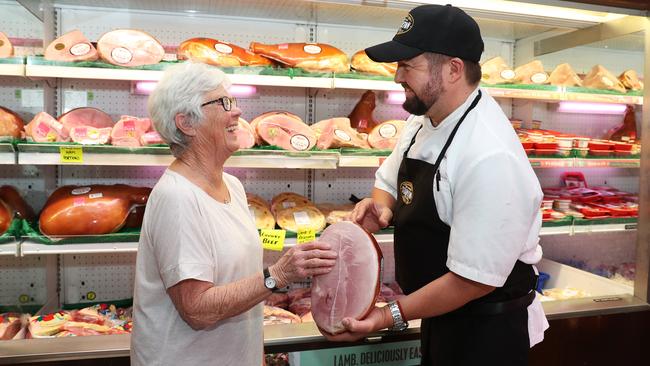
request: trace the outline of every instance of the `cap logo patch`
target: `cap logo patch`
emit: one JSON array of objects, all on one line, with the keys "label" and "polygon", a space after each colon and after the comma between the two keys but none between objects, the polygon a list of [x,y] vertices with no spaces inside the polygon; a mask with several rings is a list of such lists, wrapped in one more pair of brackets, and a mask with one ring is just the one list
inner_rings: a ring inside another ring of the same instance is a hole
[{"label": "cap logo patch", "polygon": [[402,23],[397,32],[398,35],[401,34],[405,33],[411,30],[414,24],[414,20],[411,14],[409,13],[404,19]]}]

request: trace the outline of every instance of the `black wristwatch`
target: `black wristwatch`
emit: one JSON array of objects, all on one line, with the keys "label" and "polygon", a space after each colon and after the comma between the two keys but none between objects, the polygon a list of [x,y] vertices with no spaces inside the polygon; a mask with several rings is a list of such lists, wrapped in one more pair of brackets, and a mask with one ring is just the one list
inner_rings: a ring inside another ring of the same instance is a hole
[{"label": "black wristwatch", "polygon": [[278,289],[277,284],[277,282],[275,278],[271,276],[269,269],[268,270],[268,267],[263,269],[264,283],[265,287],[270,290],[274,291]]}]

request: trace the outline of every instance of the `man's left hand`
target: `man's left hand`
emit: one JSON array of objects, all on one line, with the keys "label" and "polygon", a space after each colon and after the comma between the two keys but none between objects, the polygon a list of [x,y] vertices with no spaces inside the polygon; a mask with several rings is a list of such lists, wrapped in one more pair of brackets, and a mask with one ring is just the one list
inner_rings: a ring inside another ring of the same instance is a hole
[{"label": "man's left hand", "polygon": [[329,334],[321,330],[321,332],[329,341],[346,342],[351,342],[356,341],[378,330],[392,326],[393,322],[392,318],[387,308],[374,307],[370,314],[362,320],[358,320],[351,318],[344,318],[342,324],[347,329],[343,332],[335,335]]}]

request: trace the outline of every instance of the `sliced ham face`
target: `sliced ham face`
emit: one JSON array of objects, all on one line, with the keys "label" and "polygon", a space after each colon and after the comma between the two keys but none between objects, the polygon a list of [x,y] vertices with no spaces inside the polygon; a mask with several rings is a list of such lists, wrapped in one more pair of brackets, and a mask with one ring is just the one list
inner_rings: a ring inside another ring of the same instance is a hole
[{"label": "sliced ham face", "polygon": [[369,148],[367,141],[355,130],[350,125],[350,120],[347,118],[334,118],[326,120],[320,121],[313,125],[311,127],[318,137],[317,146],[319,149],[342,148],[350,147],[351,148],[360,148],[365,149]]},{"label": "sliced ham face", "polygon": [[609,71],[601,65],[595,65],[591,70],[585,77],[583,81],[583,85],[588,88],[592,88],[604,90],[610,90],[617,91],[622,93],[626,93],[625,87],[618,78],[617,78]]},{"label": "sliced ham face", "polygon": [[256,42],[252,42],[249,47],[251,51],[270,59],[275,60],[287,66],[301,68],[308,71],[315,72],[337,72],[339,73],[348,72],[350,67],[347,55],[342,51],[330,45],[319,43],[295,43],[273,44],[264,44]]},{"label": "sliced ham face", "polygon": [[351,127],[362,133],[369,133],[379,122],[373,118],[373,114],[376,104],[376,94],[372,91],[368,90],[363,94],[348,117],[350,119]]},{"label": "sliced ham face", "polygon": [[551,85],[560,86],[582,86],[582,81],[578,75],[574,71],[568,63],[564,63],[557,66],[551,74],[548,79]]},{"label": "sliced ham face", "polygon": [[124,225],[131,210],[136,206],[145,206],[151,189],[144,187],[134,187],[121,184],[116,185],[64,186],[57,189],[48,199],[41,213],[39,222],[41,232],[46,235],[51,236],[80,235],[99,235],[111,233],[120,230]]},{"label": "sliced ham face", "polygon": [[512,82],[515,77],[515,73],[508,65],[503,58],[499,57],[495,57],[486,61],[481,65],[482,77],[481,81],[487,84],[493,85],[498,84],[508,83]]},{"label": "sliced ham face", "polygon": [[68,131],[75,127],[91,127],[99,129],[102,128],[113,128],[114,123],[110,115],[98,109],[90,107],[83,107],[79,108],[73,109],[58,117],[59,122],[62,123],[66,131]]},{"label": "sliced ham face", "polygon": [[321,234],[319,241],[330,244],[332,249],[338,253],[336,263],[330,272],[324,275],[313,277],[311,295],[312,315],[317,325],[321,330],[330,334],[335,334],[345,331],[341,321],[347,317],[359,320],[367,316],[374,306],[380,290],[380,282],[382,262],[383,257],[374,237],[359,226],[349,221],[343,221],[330,226]]},{"label": "sliced ham face", "polygon": [[11,137],[15,139],[21,138],[24,127],[24,123],[21,117],[17,114],[9,109],[0,106],[0,138],[5,137]]},{"label": "sliced ham face", "polygon": [[78,30],[73,30],[61,36],[49,44],[44,53],[44,58],[51,61],[62,61],[66,62],[85,61],[96,61],[99,57],[98,52],[88,39]]},{"label": "sliced ham face", "polygon": [[98,128],[83,126],[81,127],[75,127],[70,130],[70,136],[73,142],[79,143],[83,145],[89,145],[108,144],[110,139],[112,128],[109,127],[105,128]]},{"label": "sliced ham face", "polygon": [[97,48],[101,59],[111,64],[119,66],[132,67],[157,64],[163,59],[165,52],[161,44],[152,36],[142,31],[127,29],[121,29],[112,31],[106,33],[100,37],[97,43]]},{"label": "sliced ham face", "polygon": [[397,120],[390,120],[382,123],[375,127],[368,136],[368,142],[370,146],[376,149],[386,149],[390,150],[394,149],[399,139],[399,137],[406,123],[405,121]]},{"label": "sliced ham face", "polygon": [[143,134],[140,139],[140,142],[142,146],[155,145],[160,144],[164,144],[165,142],[164,141],[158,132],[154,131],[150,131]]},{"label": "sliced ham face", "polygon": [[257,126],[260,121],[269,116],[276,114],[283,114],[288,117],[290,117],[302,122],[302,119],[298,116],[292,113],[285,111],[270,111],[262,114],[254,118],[250,123],[252,129],[255,137],[255,144],[259,146],[268,145],[262,138],[259,134],[257,130]]},{"label": "sliced ham face", "polygon": [[26,135],[32,139],[35,142],[43,143],[44,142],[65,142],[69,141],[69,137],[68,130],[64,126],[64,125],[45,112],[39,112],[25,128]]},{"label": "sliced ham face", "polygon": [[0,58],[5,58],[12,57],[14,54],[14,49],[12,43],[4,33],[0,32]]},{"label": "sliced ham face", "polygon": [[382,63],[376,62],[370,59],[365,52],[365,50],[360,50],[353,55],[351,62],[351,67],[357,71],[372,74],[390,77],[392,77],[395,75],[397,67],[397,63]]},{"label": "sliced ham face", "polygon": [[315,145],[317,140],[314,132],[303,122],[292,117],[282,113],[268,115],[258,121],[256,126],[257,132],[264,141],[271,145],[274,145],[289,151],[307,151],[312,149]]},{"label": "sliced ham face", "polygon": [[191,38],[181,43],[178,49],[178,59],[181,60],[189,59],[205,63],[216,66],[227,67],[250,66],[269,66],[273,63],[268,59],[243,48],[230,43],[208,38]]},{"label": "sliced ham face", "polygon": [[547,84],[549,76],[544,70],[542,62],[538,60],[534,60],[524,65],[518,67],[514,70],[515,74],[514,82],[522,84]]},{"label": "sliced ham face", "polygon": [[140,118],[128,116],[122,116],[120,120],[114,124],[111,134],[111,143],[116,146],[133,147],[137,147],[141,146],[141,139],[144,134],[151,129],[152,124],[150,119],[146,118]]},{"label": "sliced ham face", "polygon": [[240,149],[247,149],[252,148],[255,144],[255,135],[251,126],[248,122],[241,118],[239,118],[238,123],[238,128],[236,132],[237,137]]}]

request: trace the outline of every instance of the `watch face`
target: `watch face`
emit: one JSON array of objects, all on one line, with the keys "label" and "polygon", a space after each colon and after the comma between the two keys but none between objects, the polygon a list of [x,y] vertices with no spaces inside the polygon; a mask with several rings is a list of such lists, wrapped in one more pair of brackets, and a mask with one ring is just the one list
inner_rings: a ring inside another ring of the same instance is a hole
[{"label": "watch face", "polygon": [[272,277],[269,277],[265,278],[265,284],[266,288],[271,289],[275,288],[276,287],[276,283],[274,279]]}]

